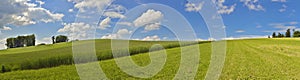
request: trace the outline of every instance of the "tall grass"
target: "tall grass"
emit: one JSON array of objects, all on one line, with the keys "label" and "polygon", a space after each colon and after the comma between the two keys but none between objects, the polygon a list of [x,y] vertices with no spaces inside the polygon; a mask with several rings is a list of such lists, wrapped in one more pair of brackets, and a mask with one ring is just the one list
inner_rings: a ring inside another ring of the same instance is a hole
[{"label": "tall grass", "polygon": [[[22,62],[20,63],[22,64],[2,64],[1,73],[13,71],[20,70],[36,69],[45,68],[54,67],[62,65],[69,65],[74,64],[74,59],[72,55],[65,55],[61,56],[61,55],[59,56],[42,58],[34,60],[26,60]],[[128,50],[126,49],[119,49],[114,51],[118,54],[117,55],[113,55],[112,52],[112,50],[107,50],[97,51],[96,53],[98,60],[99,61],[104,60],[111,59],[119,57],[127,56],[129,56],[125,54],[128,53]],[[206,42],[193,43],[189,42],[185,42],[181,45],[178,43],[167,44],[161,45],[165,48],[157,47],[152,48],[152,51],[155,51],[165,49],[173,48],[182,46],[186,46],[203,43],[208,43]],[[138,54],[141,53],[147,53],[151,47],[152,46],[141,46],[137,47],[130,47],[129,49],[129,54],[132,55]],[[91,59],[88,57],[84,58],[80,58],[80,60],[75,60],[78,61],[80,62],[78,63],[86,63],[91,60],[87,60],[89,59]]]}]

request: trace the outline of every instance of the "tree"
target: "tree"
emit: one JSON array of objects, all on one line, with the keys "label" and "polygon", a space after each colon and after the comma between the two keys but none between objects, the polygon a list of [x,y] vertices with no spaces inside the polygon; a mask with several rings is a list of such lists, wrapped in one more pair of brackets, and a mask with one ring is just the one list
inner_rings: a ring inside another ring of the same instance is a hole
[{"label": "tree", "polygon": [[278,33],[278,37],[277,35],[278,38],[283,38],[284,36],[284,34]]},{"label": "tree", "polygon": [[8,48],[15,48],[15,42],[14,42],[16,38],[9,38],[5,41],[7,42],[6,45]]},{"label": "tree", "polygon": [[35,46],[35,35],[33,34],[31,35],[26,36],[25,41],[25,45],[28,46]]},{"label": "tree", "polygon": [[285,37],[291,37],[291,34],[290,29],[287,29],[286,34],[285,32]]},{"label": "tree", "polygon": [[294,37],[300,37],[300,31],[294,31],[293,36]]},{"label": "tree", "polygon": [[6,45],[8,48],[14,48],[28,46],[35,46],[35,36],[33,33],[32,35],[22,36],[18,36],[15,38],[9,38],[5,41],[7,42]]},{"label": "tree", "polygon": [[277,37],[275,32],[273,32],[272,37],[272,38],[276,38]]},{"label": "tree", "polygon": [[54,45],[55,43],[55,36],[52,36],[52,41]]},{"label": "tree", "polygon": [[55,41],[55,43],[68,42],[68,37],[63,35],[58,35],[60,36],[56,36]]}]

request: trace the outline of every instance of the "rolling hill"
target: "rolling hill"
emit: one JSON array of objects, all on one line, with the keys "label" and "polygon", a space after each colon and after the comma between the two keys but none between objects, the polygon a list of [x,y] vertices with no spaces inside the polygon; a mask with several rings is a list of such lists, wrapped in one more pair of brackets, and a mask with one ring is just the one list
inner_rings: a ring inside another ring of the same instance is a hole
[{"label": "rolling hill", "polygon": [[[300,57],[300,39],[248,39],[246,40],[231,40],[227,41],[227,50],[226,59],[220,79],[284,79],[300,79]],[[36,70],[22,70],[4,73],[0,73],[0,79],[80,79],[77,73],[75,65],[64,65],[56,67],[40,69]],[[161,71],[149,79],[173,79],[175,75],[178,70],[181,56],[181,48],[170,48],[166,50],[167,54],[166,62]],[[98,62],[108,78],[111,79],[144,79],[142,78],[138,78],[127,74],[118,68],[117,64],[115,63],[116,59],[122,59],[126,57],[122,57],[120,58],[103,60]],[[197,74],[195,79],[204,79],[210,63],[211,55],[211,43],[205,43],[201,44],[193,45],[184,47],[187,48],[195,46],[199,46],[201,55]],[[131,57],[135,63],[141,66],[147,66],[151,61],[149,57],[149,53],[140,54],[129,56],[127,57]],[[160,51],[156,51],[154,52],[150,52],[152,54],[160,54]],[[24,54],[24,55],[29,53],[11,53],[12,54]],[[69,43],[64,43],[60,46],[67,45]],[[1,56],[5,55],[10,53],[0,55]],[[0,57],[1,59],[6,57]],[[64,49],[62,48],[56,48],[59,49]],[[82,65],[87,65],[85,64],[79,64]],[[127,68],[130,70],[132,68]],[[142,44],[142,42],[138,44]]]}]

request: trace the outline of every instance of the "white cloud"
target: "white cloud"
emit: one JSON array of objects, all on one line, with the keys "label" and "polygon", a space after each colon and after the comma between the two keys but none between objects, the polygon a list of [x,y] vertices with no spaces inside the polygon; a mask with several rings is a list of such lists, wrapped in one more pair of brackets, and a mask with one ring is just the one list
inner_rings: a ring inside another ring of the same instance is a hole
[{"label": "white cloud", "polygon": [[86,9],[96,8],[98,10],[103,10],[105,6],[109,5],[114,0],[69,0],[69,2],[77,3],[73,6],[76,6],[74,7],[80,9],[81,12],[85,12]]},{"label": "white cloud", "polygon": [[1,39],[0,42],[0,51],[2,49],[6,49],[7,48],[5,44],[6,43],[6,39],[4,38],[5,39]]},{"label": "white cloud", "polygon": [[156,11],[152,9],[150,9],[148,10],[135,20],[133,23],[135,27],[139,27],[143,26],[145,27],[145,31],[158,30],[160,27],[160,22],[163,18],[164,15],[159,11]]},{"label": "white cloud", "polygon": [[287,0],[270,0],[273,2],[287,2]]},{"label": "white cloud", "polygon": [[152,23],[154,24],[149,24],[145,26],[145,31],[159,30],[160,26],[160,23]]},{"label": "white cloud", "polygon": [[126,29],[121,29],[117,31],[118,32],[114,34],[110,34],[102,36],[101,39],[128,39],[124,36],[127,36],[133,32]]},{"label": "white cloud", "polygon": [[101,23],[100,21],[99,28],[103,30],[107,28],[108,27],[110,27],[110,23],[111,21],[110,17],[108,17],[103,20],[102,21]]},{"label": "white cloud", "polygon": [[102,39],[116,39],[117,37],[117,35],[115,34],[107,34],[109,35],[105,35],[100,38]]},{"label": "white cloud", "polygon": [[270,23],[269,26],[270,26],[276,29],[277,30],[269,30],[271,31],[267,30],[269,31],[263,31],[266,32],[286,32],[287,29],[292,29],[290,30],[295,29],[297,29],[296,25],[299,23],[295,22],[287,22],[285,23]]},{"label": "white cloud", "polygon": [[221,14],[229,14],[233,12],[234,12],[236,5],[237,4],[230,5],[232,6],[228,6],[224,5],[225,1],[226,0],[214,0],[213,2],[217,5],[218,9],[218,13]]},{"label": "white cloud", "polygon": [[268,38],[268,36],[254,35],[242,35],[239,37],[231,37],[223,38],[223,40],[233,40],[246,39],[259,38]]},{"label": "white cloud", "polygon": [[74,12],[74,9],[69,9],[68,12]]},{"label": "white cloud", "polygon": [[[38,0],[36,3],[31,3],[27,0],[3,0],[5,1],[1,1],[0,6],[0,27],[2,27],[8,24],[14,25],[17,26],[23,26],[33,24],[35,24],[39,22],[43,22],[47,23],[48,22],[61,21],[64,14],[54,13],[40,6],[44,4],[44,2]],[[39,3],[39,7],[38,5]]]},{"label": "white cloud", "polygon": [[185,10],[189,12],[195,11],[196,12],[200,11],[202,8],[204,4],[204,2],[202,2],[197,4],[193,3],[189,3],[185,4],[186,9]]},{"label": "white cloud", "polygon": [[105,11],[104,16],[114,18],[125,18],[125,16],[119,13],[115,12],[106,12]]},{"label": "white cloud", "polygon": [[94,28],[91,26],[91,25],[80,22],[81,23],[74,23],[64,24],[64,27],[58,30],[59,33],[66,33],[68,37],[71,37],[69,38],[73,40],[78,39],[87,39],[91,38],[93,32],[92,32]]},{"label": "white cloud", "polygon": [[51,22],[57,21],[61,21],[64,16],[64,14],[54,14],[52,13],[48,10],[44,8],[28,8],[29,12],[28,13],[24,13],[24,17],[28,17],[33,19],[36,20],[37,20],[37,22],[41,21],[46,23]]},{"label": "white cloud", "polygon": [[136,27],[144,26],[148,24],[160,22],[160,21],[163,17],[163,15],[160,11],[156,11],[152,9],[150,9],[148,10],[139,17],[133,22]]},{"label": "white cloud", "polygon": [[238,30],[234,32],[238,33],[242,33],[246,31],[243,30]]},{"label": "white cloud", "polygon": [[281,9],[279,9],[279,12],[283,12],[286,11],[287,7],[287,6],[283,4]]},{"label": "white cloud", "polygon": [[35,42],[38,44],[44,43],[47,44],[51,44],[52,42],[52,41],[51,37],[45,37],[40,40],[39,39]]},{"label": "white cloud", "polygon": [[1,30],[13,30],[9,27],[5,26],[3,26],[3,29],[0,29]]},{"label": "white cloud", "polygon": [[126,29],[120,29],[117,33],[117,34],[122,35],[126,35],[131,33],[132,32]]},{"label": "white cloud", "polygon": [[260,5],[259,0],[239,0],[244,3],[244,6],[248,7],[249,10],[262,11],[264,11],[265,10],[261,4]]},{"label": "white cloud", "polygon": [[133,26],[133,24],[129,22],[119,22],[116,24],[120,25],[131,26]]},{"label": "white cloud", "polygon": [[110,4],[106,10],[108,12],[117,12],[122,14],[127,12],[127,8],[124,7],[124,6],[116,4],[111,4],[111,6]]},{"label": "white cloud", "polygon": [[161,40],[159,36],[155,35],[153,36],[148,36],[142,39],[142,40],[147,41],[160,41]]}]

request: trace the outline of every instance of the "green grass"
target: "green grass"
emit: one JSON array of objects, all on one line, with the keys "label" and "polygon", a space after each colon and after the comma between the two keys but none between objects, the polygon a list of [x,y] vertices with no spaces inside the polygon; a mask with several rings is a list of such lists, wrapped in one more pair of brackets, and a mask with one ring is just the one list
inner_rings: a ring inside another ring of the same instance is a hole
[{"label": "green grass", "polygon": [[[290,39],[250,39],[248,40],[235,40],[227,41],[227,50],[226,59],[220,79],[282,79],[300,79],[300,60],[299,56],[300,52],[300,40]],[[74,65],[64,65],[58,67],[41,69],[37,70],[26,70],[3,73],[0,73],[0,79],[79,79],[76,69]],[[173,79],[179,67],[181,56],[180,52],[181,48],[173,48],[171,49],[167,49],[167,59],[166,63],[161,71],[156,75],[149,79]],[[127,74],[118,68],[113,58],[108,60],[100,61],[99,63],[109,79],[142,79]],[[197,45],[190,46],[186,46],[186,48],[195,46],[199,46],[201,54],[200,61],[197,74],[195,79],[204,79],[210,62],[211,47],[211,43],[205,43]],[[149,54],[140,54],[136,55],[130,56],[138,65],[144,66],[150,63]],[[154,52],[150,54],[161,54],[157,52]],[[118,59],[122,59],[125,57],[117,58]],[[80,64],[83,65],[88,65],[86,64]],[[127,69],[131,70],[130,68]]]},{"label": "green grass", "polygon": [[[53,67],[61,65],[69,65],[75,63],[73,62],[72,49],[72,43],[68,42],[70,43],[61,43],[53,45],[47,45],[31,47],[19,48],[4,50],[0,51],[0,65],[3,65],[5,73],[6,72],[18,70],[33,69],[52,67]],[[129,45],[130,53],[131,55],[141,53],[148,52],[150,47],[155,44],[160,44],[166,48],[169,48],[178,47],[179,45],[177,41],[130,41]],[[96,54],[99,60],[104,60],[113,58],[113,56],[111,53],[111,40],[95,40],[96,52]],[[84,46],[84,45],[93,43],[93,40],[86,40],[84,41],[79,41],[75,44],[73,45],[80,46]],[[119,54],[120,57],[123,56],[124,51]],[[82,53],[85,54],[87,53]]]}]

